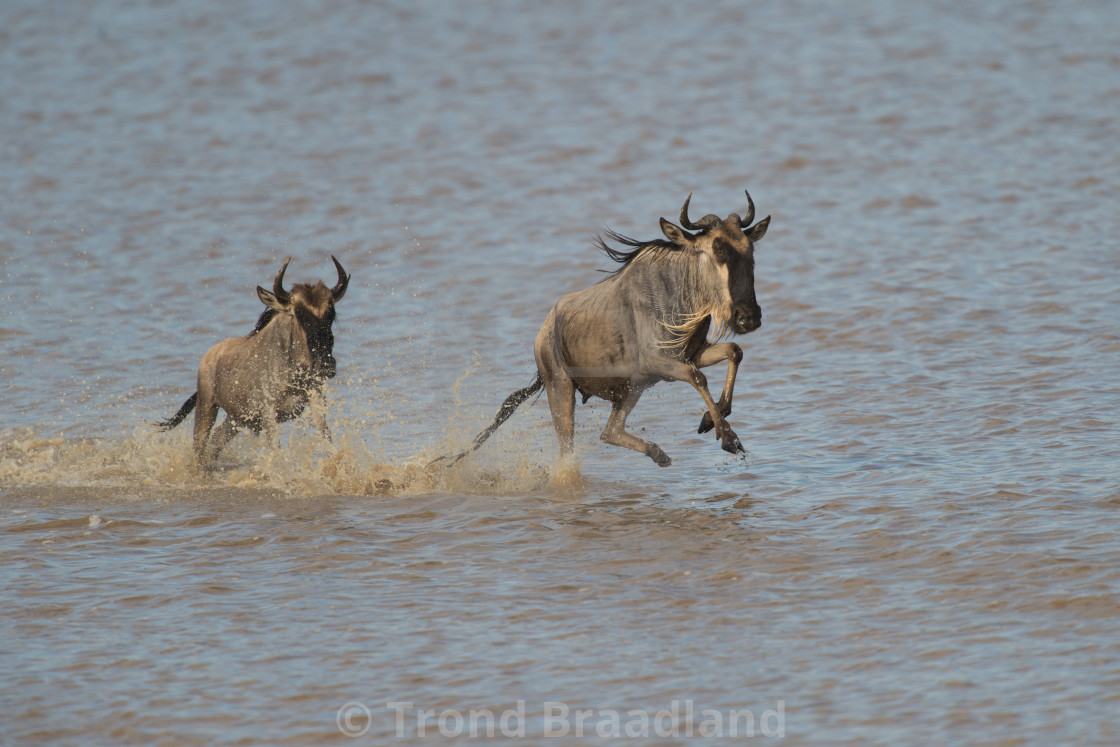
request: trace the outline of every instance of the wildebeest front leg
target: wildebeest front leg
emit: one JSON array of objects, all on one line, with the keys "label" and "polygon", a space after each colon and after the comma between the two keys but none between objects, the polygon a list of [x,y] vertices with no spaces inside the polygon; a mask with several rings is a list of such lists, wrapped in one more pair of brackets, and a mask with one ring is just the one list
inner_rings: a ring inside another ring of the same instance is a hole
[{"label": "wildebeest front leg", "polygon": [[314,423],[322,436],[326,438],[329,442],[333,440],[326,419],[326,401],[325,396],[321,390],[316,390],[311,392],[309,398],[311,415]]},{"label": "wildebeest front leg", "polygon": [[694,365],[667,357],[662,359],[656,373],[668,379],[688,382],[699,392],[713,420],[716,432],[722,443],[722,448],[726,451],[733,454],[746,451],[720,411],[707,386],[707,380],[703,373]]},{"label": "wildebeest front leg", "polygon": [[632,389],[623,400],[615,403],[606,425],[600,437],[601,441],[620,446],[644,453],[660,466],[664,467],[671,465],[671,460],[659,446],[651,442],[646,441],[625,431],[625,421],[641,395],[641,389]]},{"label": "wildebeest front leg", "polygon": [[272,450],[276,449],[278,444],[279,424],[275,418],[271,418],[266,414],[263,419],[261,432],[269,449]]},{"label": "wildebeest front leg", "polygon": [[[743,356],[742,350],[737,344],[729,342],[710,346],[700,353],[696,360],[696,367],[703,368],[715,364],[723,360],[728,360],[728,367],[724,386],[717,407],[720,412],[725,418],[731,414],[733,393],[738,368]],[[715,426],[710,412],[705,412],[699,425],[698,433],[706,433]]]}]

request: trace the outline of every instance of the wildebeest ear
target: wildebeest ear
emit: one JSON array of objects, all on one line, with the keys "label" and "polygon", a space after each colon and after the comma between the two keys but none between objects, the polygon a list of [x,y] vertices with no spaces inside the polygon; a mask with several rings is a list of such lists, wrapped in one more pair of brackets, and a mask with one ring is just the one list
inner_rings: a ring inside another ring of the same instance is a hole
[{"label": "wildebeest ear", "polygon": [[278,311],[286,311],[288,306],[279,300],[276,295],[260,286],[257,286],[257,293],[262,303],[268,307]]},{"label": "wildebeest ear", "polygon": [[661,217],[660,220],[660,226],[665,237],[675,244],[680,245],[688,244],[693,240],[693,236],[674,224]]},{"label": "wildebeest ear", "polygon": [[758,222],[752,227],[745,230],[744,232],[746,236],[752,243],[760,240],[766,234],[771,217],[772,216],[767,216],[766,218]]}]

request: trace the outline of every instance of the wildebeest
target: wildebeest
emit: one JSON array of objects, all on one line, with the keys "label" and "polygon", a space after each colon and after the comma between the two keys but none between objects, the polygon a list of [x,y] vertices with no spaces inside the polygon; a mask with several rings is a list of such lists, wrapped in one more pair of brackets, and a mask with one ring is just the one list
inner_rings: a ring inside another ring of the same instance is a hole
[{"label": "wildebeest", "polygon": [[[761,313],[754,290],[754,244],[766,234],[770,216],[751,226],[756,210],[748,192],[746,217],[731,213],[725,220],[709,214],[694,223],[687,218],[691,193],[680,210],[681,228],[661,217],[660,224],[665,240],[637,241],[607,230],[606,237],[624,248],[611,248],[602,237],[597,246],[622,267],[601,282],[585,290],[566,295],[554,305],[537,336],[534,349],[538,373],[533,383],[509,396],[491,425],[476,437],[472,450],[477,448],[530,396],[544,387],[563,456],[573,450],[575,393],[581,393],[584,402],[594,396],[609,401],[613,408],[600,440],[644,453],[661,467],[672,462],[661,448],[624,430],[626,419],[644,391],[660,381],[685,381],[695,388],[707,407],[697,432],[704,433],[714,428],[725,450],[734,454],[745,450],[726,420],[731,411],[734,385],[743,350],[733,342],[709,342],[710,331],[717,341],[728,333],[745,334],[761,327]],[[724,360],[730,362],[719,402],[714,401],[701,369]],[[452,464],[471,450],[456,455]]]},{"label": "wildebeest", "polygon": [[[343,298],[350,280],[339,261],[332,255],[339,279],[332,289],[320,281],[315,284],[295,284],[289,293],[282,285],[289,258],[276,274],[271,292],[258,285],[257,294],[266,307],[249,335],[220,341],[204,355],[199,366],[196,391],[174,416],[157,424],[163,431],[176,427],[195,407],[194,454],[201,465],[208,465],[241,427],[266,435],[273,443],[277,424],[299,417],[310,400],[312,416],[320,432],[329,439],[322,388],[326,380],[336,375],[332,325],[335,318],[335,304]],[[226,411],[227,417],[211,436],[219,408]]]}]

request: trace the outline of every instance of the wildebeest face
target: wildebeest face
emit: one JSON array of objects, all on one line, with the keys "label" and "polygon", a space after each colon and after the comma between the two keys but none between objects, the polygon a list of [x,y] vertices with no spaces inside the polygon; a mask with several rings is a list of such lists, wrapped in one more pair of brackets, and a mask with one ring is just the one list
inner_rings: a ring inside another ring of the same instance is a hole
[{"label": "wildebeest face", "polygon": [[[310,368],[313,376],[317,378],[333,378],[336,373],[336,361],[333,355],[334,338],[332,328],[335,315],[334,303],[329,300],[317,308],[306,302],[304,298],[294,290],[293,295],[293,312],[299,327],[303,334],[310,359]],[[321,289],[326,290],[320,283]]]},{"label": "wildebeest face", "polygon": [[730,302],[729,325],[735,334],[746,334],[759,328],[761,324],[761,311],[756,298],[754,287],[754,267],[753,246],[737,225],[731,226],[726,225],[729,219],[722,225],[708,231],[711,255],[721,275],[721,280],[727,284],[727,291]]},{"label": "wildebeest face", "polygon": [[687,213],[691,194],[681,209],[680,219],[683,227],[701,232],[693,236],[662,219],[662,230],[673,241],[688,241],[695,249],[707,254],[717,270],[722,298],[728,306],[725,319],[735,334],[745,334],[760,328],[762,314],[756,298],[754,286],[754,243],[765,235],[770,221],[769,216],[750,227],[755,213],[753,202],[747,192],[748,212],[744,219],[734,212],[725,219],[709,214],[694,223],[689,220]]},{"label": "wildebeest face", "polygon": [[314,285],[296,284],[290,292],[283,290],[283,276],[288,263],[283,266],[275,279],[273,292],[257,287],[258,295],[263,303],[278,312],[291,315],[295,322],[294,328],[302,340],[305,358],[302,363],[313,380],[321,381],[336,376],[337,363],[333,355],[334,337],[332,327],[335,316],[335,305],[345,294],[349,279],[338,260],[332,257],[338,272],[338,283],[332,288],[328,288],[320,281]]}]

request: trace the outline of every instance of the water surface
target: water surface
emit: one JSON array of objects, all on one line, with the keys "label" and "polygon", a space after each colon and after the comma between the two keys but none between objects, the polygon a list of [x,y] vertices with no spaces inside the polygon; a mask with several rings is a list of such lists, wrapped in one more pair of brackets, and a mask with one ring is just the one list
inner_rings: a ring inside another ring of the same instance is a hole
[{"label": "water surface", "polygon": [[[784,740],[792,744],[891,743],[1112,744],[1120,727],[1120,558],[1113,535],[1120,498],[1120,331],[1118,32],[1111,3],[892,4],[580,3],[537,4],[8,2],[0,11],[0,580],[0,731],[14,744],[311,744],[348,741],[336,719],[347,702],[370,709],[359,744],[395,741],[393,701],[437,712],[526,707],[525,743],[546,742],[543,705],[656,712],[676,701],[719,711],[781,709]],[[687,385],[663,385],[644,395],[629,424],[673,457],[671,468],[597,441],[609,409],[601,401],[577,408],[577,463],[559,465],[545,400],[524,407],[475,458],[431,476],[421,466],[471,440],[508,393],[532,380],[532,339],[555,299],[597,281],[610,263],[590,243],[602,227],[650,239],[693,192],[693,214],[743,212],[745,187],[772,224],[756,255],[763,328],[747,337],[732,423],[750,454],[732,458],[695,430],[703,405]],[[303,421],[283,429],[280,449],[238,436],[210,475],[191,467],[189,427],[157,435],[148,423],[169,416],[192,391],[198,359],[218,339],[248,333],[261,308],[254,292],[291,255],[290,280],[333,279],[332,252],[354,274],[336,328],[340,373],[329,389],[335,444],[323,444]],[[427,731],[425,742],[507,741]],[[712,742],[682,733],[668,743]]]}]

